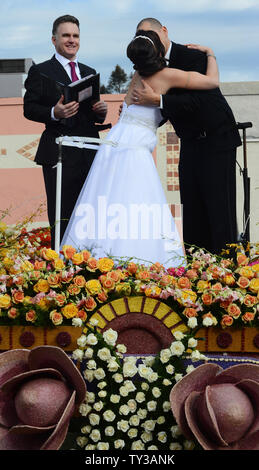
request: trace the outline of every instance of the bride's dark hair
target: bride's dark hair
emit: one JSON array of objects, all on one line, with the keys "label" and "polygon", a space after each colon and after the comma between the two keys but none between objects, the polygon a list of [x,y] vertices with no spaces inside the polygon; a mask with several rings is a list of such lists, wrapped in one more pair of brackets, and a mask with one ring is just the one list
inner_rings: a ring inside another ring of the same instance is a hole
[{"label": "bride's dark hair", "polygon": [[150,76],[166,67],[166,62],[164,58],[165,53],[165,49],[157,33],[150,30],[146,31],[142,30],[138,30],[135,37],[130,43],[127,48],[127,54],[128,58],[132,61],[134,65],[134,69],[139,72],[139,74],[145,77]]}]

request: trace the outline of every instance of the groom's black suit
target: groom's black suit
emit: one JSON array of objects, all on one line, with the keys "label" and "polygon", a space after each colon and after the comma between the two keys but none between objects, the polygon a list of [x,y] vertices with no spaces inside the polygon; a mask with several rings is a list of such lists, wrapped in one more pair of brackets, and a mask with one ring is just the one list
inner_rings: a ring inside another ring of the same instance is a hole
[{"label": "groom's black suit", "polygon": [[[90,106],[86,113],[78,112],[73,118],[73,123],[72,127],[67,126],[64,120],[55,121],[51,119],[51,108],[56,105],[61,95],[60,91],[55,85],[55,80],[66,85],[72,82],[64,68],[54,56],[49,60],[32,66],[29,71],[25,84],[26,92],[24,98],[24,114],[26,118],[35,121],[45,123],[46,127],[41,137],[35,159],[38,164],[43,166],[43,170],[47,199],[49,223],[52,228],[51,232],[52,236],[52,248],[54,248],[54,237],[56,186],[56,169],[52,167],[57,163],[58,155],[58,146],[55,142],[56,137],[63,135],[68,135],[94,137],[99,137],[98,128],[94,122],[101,122],[93,112]],[[96,151],[63,146],[62,149],[63,162],[62,179],[62,196],[61,219],[67,219],[61,221],[61,240],[66,227],[81,189],[85,180],[94,158]],[[80,74],[82,78],[91,74],[97,73],[94,69],[83,64],[79,63]],[[42,76],[43,75],[53,79],[53,83]]]},{"label": "groom's black suit", "polygon": [[[242,144],[232,111],[218,88],[210,90],[189,90],[175,89],[163,96],[163,116],[169,119],[181,141],[179,171],[181,202],[183,206],[183,236],[185,244],[191,244],[205,248],[212,252],[217,253],[228,243],[234,243],[237,239],[236,204],[236,147]],[[191,49],[173,42],[168,66],[188,71],[195,71],[206,74],[207,58],[205,53]]]}]

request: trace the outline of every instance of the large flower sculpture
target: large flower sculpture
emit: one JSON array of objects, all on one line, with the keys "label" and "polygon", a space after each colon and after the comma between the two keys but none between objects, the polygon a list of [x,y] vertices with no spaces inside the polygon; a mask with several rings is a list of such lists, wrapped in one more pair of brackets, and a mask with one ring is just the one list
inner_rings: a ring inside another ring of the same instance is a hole
[{"label": "large flower sculpture", "polygon": [[182,431],[187,438],[196,438],[205,450],[259,450],[259,366],[250,364],[243,364],[230,367],[224,371],[219,365],[209,363],[200,366],[187,375],[173,387],[170,395],[171,407],[176,420]]},{"label": "large flower sculpture", "polygon": [[70,358],[60,348],[52,346],[41,346],[32,350],[18,349],[5,352],[0,355],[0,450],[56,450],[60,448],[66,436],[70,420],[76,408],[84,400],[86,392],[86,385],[80,373]]}]

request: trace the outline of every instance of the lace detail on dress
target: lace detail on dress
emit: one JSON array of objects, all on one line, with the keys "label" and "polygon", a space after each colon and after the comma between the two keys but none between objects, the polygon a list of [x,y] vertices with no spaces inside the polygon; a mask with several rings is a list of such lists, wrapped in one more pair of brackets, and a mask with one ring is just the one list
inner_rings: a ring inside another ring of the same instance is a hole
[{"label": "lace detail on dress", "polygon": [[146,117],[142,119],[134,114],[129,113],[131,112],[126,111],[126,112],[122,114],[120,118],[120,122],[126,122],[124,123],[135,125],[149,128],[152,132],[156,133],[157,129],[157,127],[154,122],[154,120],[146,118]]}]

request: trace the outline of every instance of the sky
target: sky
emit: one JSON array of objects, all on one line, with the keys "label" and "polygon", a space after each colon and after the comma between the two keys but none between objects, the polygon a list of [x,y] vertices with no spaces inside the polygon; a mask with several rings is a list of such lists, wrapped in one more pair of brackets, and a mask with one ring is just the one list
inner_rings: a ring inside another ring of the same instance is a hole
[{"label": "sky", "polygon": [[155,17],[168,28],[170,38],[177,43],[198,43],[212,47],[218,61],[221,82],[259,81],[259,0],[68,0],[0,0],[0,29],[1,33],[0,50],[0,58],[32,58],[37,64],[51,57],[55,51],[51,39],[52,24],[57,17],[66,14],[72,14],[80,20],[81,43],[78,57],[80,61],[94,67],[101,75],[101,83],[107,85],[110,74],[117,64],[129,75],[132,71],[132,65],[126,55],[127,45],[134,36],[137,23],[145,17]]}]

